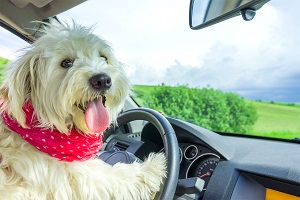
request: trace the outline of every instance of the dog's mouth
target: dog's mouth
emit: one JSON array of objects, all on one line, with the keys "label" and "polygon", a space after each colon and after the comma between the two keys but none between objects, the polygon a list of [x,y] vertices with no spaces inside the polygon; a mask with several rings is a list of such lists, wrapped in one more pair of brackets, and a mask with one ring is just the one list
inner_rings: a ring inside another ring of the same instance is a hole
[{"label": "dog's mouth", "polygon": [[[87,107],[86,108],[87,103],[86,102],[84,106],[82,103],[78,103],[80,104],[74,104],[85,114]],[[106,106],[105,104],[106,100],[106,96],[102,95],[101,94],[102,103],[105,108]]]},{"label": "dog's mouth", "polygon": [[77,107],[81,110],[82,110],[85,116],[85,121],[87,126],[89,130],[95,133],[100,133],[102,132],[108,127],[109,123],[109,118],[107,110],[105,105],[106,99],[107,98],[103,95],[100,96],[95,98],[89,101],[85,102],[84,106],[82,103],[77,104]]}]

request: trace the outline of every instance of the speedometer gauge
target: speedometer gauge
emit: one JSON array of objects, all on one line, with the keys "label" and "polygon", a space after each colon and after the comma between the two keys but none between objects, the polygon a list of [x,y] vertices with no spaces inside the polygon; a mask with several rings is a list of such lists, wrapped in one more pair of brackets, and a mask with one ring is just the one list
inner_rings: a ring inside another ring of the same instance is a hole
[{"label": "speedometer gauge", "polygon": [[219,162],[219,158],[217,155],[208,153],[210,154],[205,154],[199,157],[193,161],[188,169],[186,178],[194,177],[198,177],[204,180],[205,182],[204,187],[203,189],[205,190],[210,179],[216,167]]},{"label": "speedometer gauge", "polygon": [[206,187],[211,176],[219,161],[219,159],[213,156],[209,156],[211,157],[208,157],[200,163],[197,167],[195,171],[195,177],[198,177],[204,180],[205,182],[204,188],[206,188]]}]

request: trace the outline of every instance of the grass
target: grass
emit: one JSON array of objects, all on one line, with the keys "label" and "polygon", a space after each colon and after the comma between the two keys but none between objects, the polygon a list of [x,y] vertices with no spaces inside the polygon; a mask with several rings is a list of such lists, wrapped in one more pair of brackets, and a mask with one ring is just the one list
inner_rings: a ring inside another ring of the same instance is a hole
[{"label": "grass", "polygon": [[297,137],[300,138],[300,105],[298,104],[291,105],[287,103],[279,103],[261,102],[251,101],[252,105],[256,108],[258,115],[258,119],[254,125],[252,134],[270,137],[283,138],[287,138],[289,139]]},{"label": "grass", "polygon": [[[258,116],[257,120],[253,127],[253,130],[247,134],[269,137],[291,139],[294,138],[300,138],[300,104],[295,104],[279,102],[273,102],[253,101],[247,100],[247,102],[252,104],[256,109]],[[136,85],[133,87],[134,91],[140,92],[144,94],[151,92],[156,86],[152,86]],[[140,96],[136,96],[135,99],[139,105],[144,105],[143,102],[144,101]]]},{"label": "grass", "polygon": [[3,69],[5,65],[6,64],[10,61],[4,58],[0,57],[0,82],[2,82],[3,78],[2,71],[3,73]]},{"label": "grass", "polygon": [[0,57],[0,70],[2,70],[3,66],[8,63],[9,60],[8,60],[4,58]]},{"label": "grass", "polygon": [[0,57],[0,83],[2,83],[3,79],[3,72],[2,74],[4,66],[10,61],[4,58]]}]

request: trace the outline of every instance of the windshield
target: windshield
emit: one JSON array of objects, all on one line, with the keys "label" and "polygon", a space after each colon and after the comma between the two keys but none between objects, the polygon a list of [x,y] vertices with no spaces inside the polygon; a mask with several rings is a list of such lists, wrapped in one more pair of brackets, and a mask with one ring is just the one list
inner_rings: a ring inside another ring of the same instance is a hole
[{"label": "windshield", "polygon": [[82,24],[95,27],[95,33],[111,43],[117,56],[124,62],[128,64],[127,72],[133,85],[133,98],[139,106],[149,107],[159,111],[168,116],[184,120],[214,131],[291,139],[300,136],[300,42],[299,38],[300,30],[298,24],[300,4],[299,0],[274,0],[261,7],[252,21],[246,22],[239,16],[207,28],[196,31],[189,29],[188,21],[189,1],[176,0],[172,1],[136,1],[132,0],[104,1],[91,0],[57,16],[61,21],[75,21]]}]

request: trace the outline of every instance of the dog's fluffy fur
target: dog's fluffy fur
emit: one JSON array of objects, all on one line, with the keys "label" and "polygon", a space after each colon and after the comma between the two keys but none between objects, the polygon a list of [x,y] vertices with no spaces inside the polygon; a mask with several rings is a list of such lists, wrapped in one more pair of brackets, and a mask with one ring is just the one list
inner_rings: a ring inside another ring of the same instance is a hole
[{"label": "dog's fluffy fur", "polygon": [[[26,99],[30,99],[41,126],[57,130],[66,135],[72,127],[84,133],[92,134],[85,123],[83,111],[76,106],[97,97],[97,93],[93,91],[88,81],[91,76],[100,73],[106,73],[111,77],[112,85],[106,94],[106,105],[109,115],[110,123],[114,124],[118,114],[121,110],[130,88],[122,63],[117,60],[108,43],[92,33],[92,30],[74,23],[70,25],[66,24],[61,25],[57,23],[47,24],[42,36],[28,48],[21,57],[9,65],[4,82],[0,89],[1,101],[1,110],[6,112],[14,118],[21,126],[26,127],[22,106]],[[76,161],[72,162],[63,162],[40,151],[25,141],[21,136],[7,128],[6,124],[0,119],[0,199],[7,199],[86,199],[151,199],[159,189],[166,172],[166,160],[164,154],[151,154],[145,162],[141,163],[124,164],[120,163],[111,166],[98,159],[93,159],[83,162]],[[73,67],[67,69],[60,66],[63,59],[74,59]]]}]

